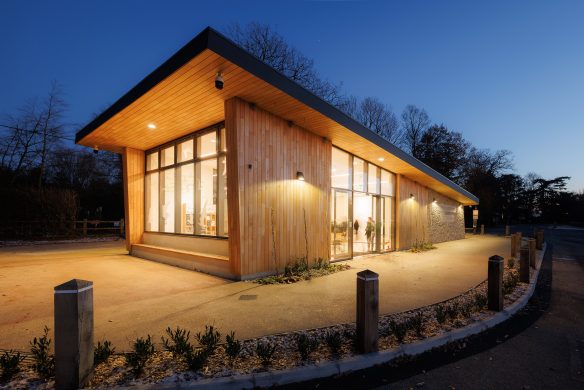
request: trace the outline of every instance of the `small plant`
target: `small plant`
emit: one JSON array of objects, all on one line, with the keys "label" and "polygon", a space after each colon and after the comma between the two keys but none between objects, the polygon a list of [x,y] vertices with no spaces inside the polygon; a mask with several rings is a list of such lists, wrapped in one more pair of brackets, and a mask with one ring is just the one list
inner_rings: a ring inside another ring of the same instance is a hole
[{"label": "small plant", "polygon": [[94,366],[96,366],[103,362],[107,361],[107,359],[115,353],[115,348],[112,347],[112,343],[105,339],[102,343],[98,341],[97,346],[94,347]]},{"label": "small plant", "polygon": [[448,313],[446,307],[443,305],[437,305],[435,309],[435,315],[436,319],[439,324],[443,324],[447,321]]},{"label": "small plant", "polygon": [[515,265],[515,259],[512,257],[510,257],[507,261],[507,265],[508,269],[514,269]]},{"label": "small plant", "polygon": [[190,350],[185,356],[185,360],[190,370],[195,371],[202,369],[205,364],[210,356],[210,352],[205,348],[199,348]]},{"label": "small plant", "polygon": [[446,309],[447,315],[451,320],[455,320],[458,317],[460,309],[460,305],[456,302],[454,302],[446,306]]},{"label": "small plant", "polygon": [[32,366],[33,370],[43,379],[48,379],[54,376],[55,363],[54,356],[50,354],[50,348],[51,340],[48,336],[49,328],[45,325],[43,336],[37,339],[36,337],[30,342],[31,348],[31,352],[34,362]]},{"label": "small plant", "polygon": [[332,355],[336,356],[339,355],[340,350],[342,345],[342,337],[340,333],[340,332],[333,330],[328,330],[325,336],[325,341],[327,345],[330,350]]},{"label": "small plant", "polygon": [[256,348],[256,353],[259,358],[264,366],[270,365],[273,356],[276,350],[276,345],[267,341],[257,341]]},{"label": "small plant", "polygon": [[146,362],[153,353],[155,349],[150,334],[145,338],[137,338],[133,344],[132,351],[126,356],[126,360],[128,364],[132,367],[133,372],[138,376],[143,370]]},{"label": "small plant", "polygon": [[412,246],[409,251],[413,253],[416,253],[428,251],[437,248],[431,243],[419,242],[415,242]]},{"label": "small plant", "polygon": [[19,352],[11,351],[5,351],[0,357],[0,368],[2,373],[0,376],[0,381],[4,382],[9,380],[16,374],[20,371],[20,363],[25,359]]},{"label": "small plant", "polygon": [[208,353],[209,356],[213,354],[215,350],[221,339],[221,334],[212,326],[205,325],[205,332],[201,334],[199,331],[196,335],[196,338],[200,346],[204,348]]},{"label": "small plant", "polygon": [[235,339],[235,334],[233,331],[226,335],[226,344],[225,351],[229,358],[231,365],[238,357],[241,351],[242,347],[241,342]]},{"label": "small plant", "polygon": [[178,327],[174,331],[169,327],[165,330],[169,338],[167,339],[163,336],[161,337],[163,346],[166,350],[172,353],[174,357],[185,356],[194,349],[189,340],[190,338],[190,332],[185,330]]},{"label": "small plant", "polygon": [[422,312],[418,312],[415,314],[409,320],[409,327],[411,327],[414,331],[418,337],[423,337],[424,326],[426,321],[425,318],[424,314]]},{"label": "small plant", "polygon": [[396,338],[398,342],[402,343],[404,340],[407,333],[408,327],[408,323],[405,321],[401,321],[399,322],[392,319],[389,324],[390,324],[390,327],[393,334]]},{"label": "small plant", "polygon": [[310,353],[314,351],[318,348],[318,340],[310,336],[303,332],[297,335],[296,338],[297,345],[297,349],[303,361],[308,360]]},{"label": "small plant", "polygon": [[474,309],[474,302],[472,302],[470,303],[464,304],[460,306],[460,311],[463,317],[467,318],[471,316]]},{"label": "small plant", "polygon": [[510,294],[515,288],[519,282],[519,276],[517,272],[513,270],[504,276],[503,283],[503,294],[506,295]]},{"label": "small plant", "polygon": [[479,293],[475,293],[474,298],[474,303],[478,311],[479,310],[483,309],[487,304],[488,302],[487,296],[485,294]]}]

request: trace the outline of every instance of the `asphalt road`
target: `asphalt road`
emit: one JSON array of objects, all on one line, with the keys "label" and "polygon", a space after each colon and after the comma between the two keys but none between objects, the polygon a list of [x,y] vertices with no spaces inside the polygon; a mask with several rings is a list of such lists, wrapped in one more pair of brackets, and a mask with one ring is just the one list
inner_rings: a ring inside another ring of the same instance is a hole
[{"label": "asphalt road", "polygon": [[584,230],[551,229],[546,231],[547,241],[552,244],[552,275],[551,298],[548,309],[526,330],[498,345],[475,355],[379,388],[400,389],[420,388],[427,389],[584,389]]}]

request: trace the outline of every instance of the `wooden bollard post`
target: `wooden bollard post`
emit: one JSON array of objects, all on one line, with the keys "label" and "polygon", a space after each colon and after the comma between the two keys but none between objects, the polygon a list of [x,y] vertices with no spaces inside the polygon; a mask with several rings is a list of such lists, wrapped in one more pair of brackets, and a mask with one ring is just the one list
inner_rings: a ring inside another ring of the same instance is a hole
[{"label": "wooden bollard post", "polygon": [[510,227],[511,226],[507,225],[505,227],[505,236],[509,236],[510,234]]},{"label": "wooden bollard post", "polygon": [[357,347],[360,353],[368,353],[378,351],[378,329],[379,299],[378,274],[369,270],[365,270],[357,273],[356,325]]},{"label": "wooden bollard post", "polygon": [[87,219],[84,219],[83,222],[83,237],[87,237]]},{"label": "wooden bollard post", "polygon": [[536,249],[538,250],[542,250],[543,244],[543,230],[538,230],[536,234]]},{"label": "wooden bollard post", "polygon": [[496,255],[490,257],[488,261],[488,310],[501,311],[503,308],[503,281],[504,259],[501,257]]},{"label": "wooden bollard post", "polygon": [[510,257],[515,258],[517,258],[517,251],[518,247],[517,240],[518,242],[518,237],[516,234],[512,234],[514,235],[511,235],[511,244]]},{"label": "wooden bollard post", "polygon": [[119,222],[120,233],[120,237],[123,237],[124,235],[125,227],[124,223],[124,219],[122,217]]},{"label": "wooden bollard post", "polygon": [[523,247],[523,245],[520,249],[520,271],[519,269],[520,282],[527,283],[529,283],[530,279],[529,255],[529,249],[527,246]]},{"label": "wooden bollard post", "polygon": [[93,313],[93,282],[74,279],[54,288],[55,370],[55,389],[75,389],[84,387],[91,380],[94,360],[93,332],[94,328]]},{"label": "wooden bollard post", "polygon": [[481,228],[480,233],[482,235],[484,235],[485,231],[484,224],[481,224]]},{"label": "wooden bollard post", "polygon": [[530,238],[528,239],[529,259],[529,263],[532,268],[536,267],[535,261],[536,257],[536,243],[534,238]]}]

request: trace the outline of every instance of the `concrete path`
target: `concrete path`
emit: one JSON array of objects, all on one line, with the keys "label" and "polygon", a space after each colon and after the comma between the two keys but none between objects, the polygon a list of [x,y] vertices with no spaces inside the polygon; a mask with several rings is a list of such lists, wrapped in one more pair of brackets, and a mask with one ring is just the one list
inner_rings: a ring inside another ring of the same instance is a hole
[{"label": "concrete path", "polygon": [[239,339],[355,321],[355,273],[368,268],[380,274],[380,314],[398,312],[445,300],[471,288],[486,278],[488,256],[497,254],[507,257],[509,249],[508,239],[493,236],[473,237],[437,245],[438,249],[418,254],[401,252],[355,259],[349,262],[351,270],[290,285],[260,286],[251,282],[231,282],[207,275],[130,257],[126,254],[121,243],[77,244],[0,249],[0,348],[28,349],[28,340],[41,333],[44,324],[53,325],[53,287],[72,278],[94,280],[96,339],[108,338],[119,350],[127,350],[132,339],[150,332],[157,341],[167,326],[181,326],[197,332],[207,324],[213,324],[225,333],[234,329]]}]

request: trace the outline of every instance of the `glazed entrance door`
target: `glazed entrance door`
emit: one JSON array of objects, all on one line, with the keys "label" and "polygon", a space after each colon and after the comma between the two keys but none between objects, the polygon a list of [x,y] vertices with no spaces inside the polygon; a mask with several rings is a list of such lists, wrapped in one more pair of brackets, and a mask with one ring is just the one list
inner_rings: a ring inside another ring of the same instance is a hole
[{"label": "glazed entrance door", "polygon": [[376,197],[365,193],[355,192],[353,194],[353,255],[360,255],[373,252],[376,248],[376,233],[375,222],[377,206],[375,201]]},{"label": "glazed entrance door", "polygon": [[333,190],[331,194],[331,259],[336,260],[351,257],[350,247],[351,239],[351,221],[349,212],[350,210],[350,203],[351,193],[347,191],[337,190]]}]

